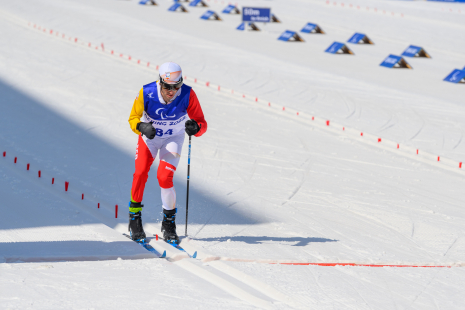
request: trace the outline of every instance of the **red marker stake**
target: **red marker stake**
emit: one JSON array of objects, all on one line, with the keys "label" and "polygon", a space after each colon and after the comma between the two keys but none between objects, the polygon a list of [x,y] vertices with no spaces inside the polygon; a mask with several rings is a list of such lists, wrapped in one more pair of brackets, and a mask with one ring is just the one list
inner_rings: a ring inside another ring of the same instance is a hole
[{"label": "red marker stake", "polygon": [[84,192],[82,195],[82,201],[84,198]]},{"label": "red marker stake", "polygon": [[68,191],[69,182],[65,181],[65,191]]},{"label": "red marker stake", "polygon": [[462,162],[459,163],[459,168],[462,168]]},{"label": "red marker stake", "polygon": [[397,144],[397,149],[399,149],[399,144]]},{"label": "red marker stake", "polygon": [[28,162],[27,167],[28,172],[29,171],[30,165]]},{"label": "red marker stake", "polygon": [[156,241],[158,241],[158,234],[156,234]]},{"label": "red marker stake", "polygon": [[363,136],[363,132],[361,132],[361,136]]},{"label": "red marker stake", "polygon": [[6,157],[6,152],[3,152],[3,157]]},{"label": "red marker stake", "polygon": [[381,141],[381,138],[378,138],[378,143],[382,142]]},{"label": "red marker stake", "polygon": [[41,171],[39,169],[38,174],[39,179],[41,176]]},{"label": "red marker stake", "polygon": [[100,208],[100,203],[98,203],[98,208]]},{"label": "red marker stake", "polygon": [[438,156],[437,160],[439,163],[440,159],[440,156]]},{"label": "red marker stake", "polygon": [[115,205],[115,218],[118,218],[118,205]]},{"label": "red marker stake", "polygon": [[419,150],[417,148],[416,152],[417,156],[419,154]]},{"label": "red marker stake", "polygon": [[52,184],[54,184],[54,178],[52,178]]},{"label": "red marker stake", "polygon": [[328,126],[330,125],[330,121],[328,119],[326,122],[327,127]]},{"label": "red marker stake", "polygon": [[16,165],[17,161],[17,157],[14,158],[14,162]]}]

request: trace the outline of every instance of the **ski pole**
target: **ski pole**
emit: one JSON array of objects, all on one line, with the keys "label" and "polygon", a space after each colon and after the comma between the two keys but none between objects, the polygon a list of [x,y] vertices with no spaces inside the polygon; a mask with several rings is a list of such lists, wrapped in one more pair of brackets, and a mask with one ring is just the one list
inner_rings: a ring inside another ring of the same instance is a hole
[{"label": "ski pole", "polygon": [[187,180],[187,184],[186,203],[186,216],[185,233],[186,238],[187,236],[188,216],[188,211],[189,193],[189,189],[190,171],[190,167],[191,149],[191,136],[189,136],[189,140],[188,157],[188,161]]}]

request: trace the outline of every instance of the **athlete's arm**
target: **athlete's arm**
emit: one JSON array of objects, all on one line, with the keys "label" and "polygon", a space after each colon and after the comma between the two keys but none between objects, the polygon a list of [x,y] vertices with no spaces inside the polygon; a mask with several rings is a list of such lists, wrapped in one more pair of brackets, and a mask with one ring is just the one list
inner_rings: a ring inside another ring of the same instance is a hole
[{"label": "athlete's arm", "polygon": [[203,112],[198,99],[193,89],[191,89],[190,92],[189,104],[187,110],[188,115],[190,119],[195,120],[200,127],[200,130],[194,136],[199,137],[205,133],[207,129],[207,123],[205,120]]},{"label": "athlete's arm", "polygon": [[143,87],[134,101],[134,103],[130,114],[129,121],[128,119],[132,131],[139,135],[141,133],[140,132],[137,128],[137,124],[139,123],[144,111],[144,106]]}]

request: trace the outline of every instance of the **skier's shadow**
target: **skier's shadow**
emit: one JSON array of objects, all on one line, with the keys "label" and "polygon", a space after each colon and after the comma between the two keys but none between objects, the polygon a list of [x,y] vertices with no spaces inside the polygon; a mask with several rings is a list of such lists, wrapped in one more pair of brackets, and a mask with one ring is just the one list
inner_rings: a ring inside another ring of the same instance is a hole
[{"label": "skier's shadow", "polygon": [[209,242],[244,242],[250,244],[275,244],[277,243],[285,245],[294,246],[305,246],[312,243],[336,242],[340,241],[331,239],[314,237],[291,237],[287,238],[283,237],[257,236],[235,236],[231,237],[226,237],[204,238],[194,238],[198,241]]}]

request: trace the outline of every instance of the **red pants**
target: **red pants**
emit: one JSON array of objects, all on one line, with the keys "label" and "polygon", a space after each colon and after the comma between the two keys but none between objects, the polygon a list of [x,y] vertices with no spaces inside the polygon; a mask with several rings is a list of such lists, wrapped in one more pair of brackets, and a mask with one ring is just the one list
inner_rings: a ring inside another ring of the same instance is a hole
[{"label": "red pants", "polygon": [[[143,138],[139,135],[138,145],[137,145],[135,161],[135,172],[133,176],[133,180],[131,192],[131,200],[135,202],[142,202],[145,187],[148,177],[148,173],[155,159]],[[164,189],[173,188],[173,177],[177,167],[165,161],[161,160],[157,172],[157,176],[160,187]],[[160,150],[166,146],[162,143],[160,144]],[[158,148],[154,147],[153,152],[158,152]],[[151,144],[154,144],[151,140]]]}]

